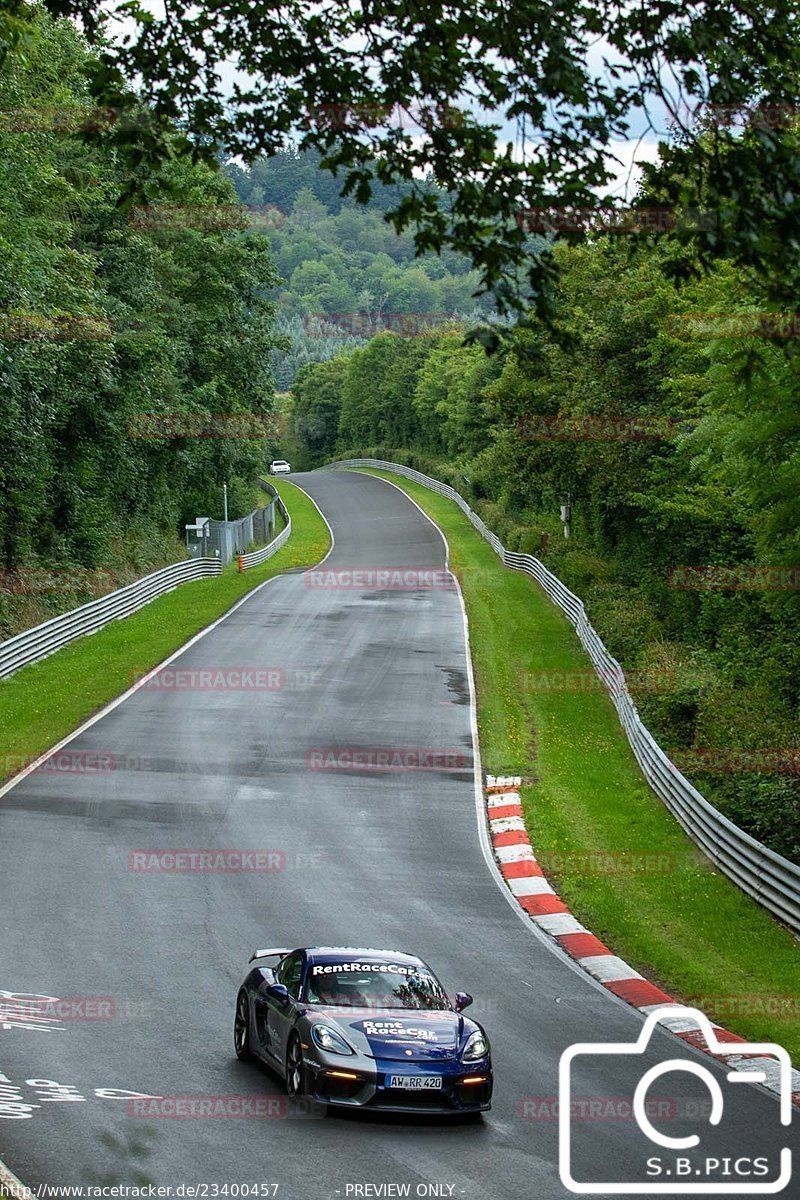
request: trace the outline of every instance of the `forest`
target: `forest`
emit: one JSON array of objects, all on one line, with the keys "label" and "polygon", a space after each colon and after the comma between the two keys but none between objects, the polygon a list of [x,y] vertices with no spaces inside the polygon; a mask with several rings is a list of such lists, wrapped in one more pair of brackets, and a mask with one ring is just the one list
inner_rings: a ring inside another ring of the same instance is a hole
[{"label": "forest", "polygon": [[[677,248],[668,237],[656,245],[605,234],[554,250],[560,269],[558,333],[523,331],[504,352],[489,357],[455,325],[409,338],[387,331],[323,364],[302,367],[291,391],[288,450],[300,466],[315,466],[333,458],[368,456],[403,462],[449,483],[464,495],[508,548],[536,554],[586,602],[590,618],[628,674],[642,718],[706,796],[756,836],[791,858],[800,854],[800,653],[796,636],[800,614],[800,424],[798,363],[791,321],[768,320],[760,297],[725,259],[696,279],[677,281],[669,269]],[[571,537],[564,538],[559,507],[571,503]]]},{"label": "forest", "polygon": [[368,341],[346,319],[355,313],[368,319],[360,328],[379,329],[399,314],[427,315],[431,324],[451,318],[472,318],[478,322],[494,310],[490,296],[475,297],[480,277],[463,255],[452,250],[418,256],[411,233],[398,234],[385,219],[386,210],[404,193],[401,187],[376,186],[368,204],[363,207],[341,197],[336,179],[320,168],[320,154],[313,150],[300,151],[291,146],[268,159],[260,158],[248,169],[229,161],[224,168],[242,204],[256,217],[264,209],[272,213],[269,234],[274,260],[282,281],[268,292],[278,311],[277,331],[289,341],[288,349],[276,348],[271,355],[277,390],[286,392],[303,364],[328,359],[341,349]]},{"label": "forest", "polygon": [[[274,304],[264,293],[278,281],[267,234],[249,228],[227,229],[197,217],[240,208],[233,185],[221,173],[178,154],[155,174],[142,165],[150,203],[125,212],[118,203],[127,170],[114,149],[73,132],[92,105],[87,83],[88,50],[73,25],[32,9],[26,51],[7,55],[0,78],[0,281],[3,327],[0,348],[3,419],[0,431],[0,567],[17,581],[38,567],[105,569],[123,583],[180,556],[182,526],[199,514],[222,517],[222,481],[228,481],[231,517],[252,510],[253,475],[265,459],[264,431],[276,433],[270,355],[277,342]],[[58,609],[74,606],[82,597],[5,585],[0,590],[0,638]],[[205,421],[207,437],[180,436],[180,416]],[[221,436],[236,415],[253,418],[237,437]],[[140,219],[150,211],[160,219]]]}]

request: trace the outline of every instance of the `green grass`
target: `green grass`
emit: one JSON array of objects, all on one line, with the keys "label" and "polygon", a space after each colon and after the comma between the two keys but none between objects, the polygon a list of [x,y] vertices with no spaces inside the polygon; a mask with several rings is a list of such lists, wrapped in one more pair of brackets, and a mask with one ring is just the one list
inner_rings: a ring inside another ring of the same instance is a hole
[{"label": "green grass", "polygon": [[[524,673],[593,669],[570,624],[530,577],[505,569],[454,503],[420,486],[374,470],[404,489],[442,529],[450,544],[450,564],[462,584],[470,626],[471,650],[476,679],[480,741],[484,769],[491,774],[516,774],[534,780],[521,788],[525,818],[537,858],[559,864],[547,872],[560,895],[584,924],[637,970],[677,999],[695,1002],[724,1026],[752,1040],[775,1040],[800,1059],[799,948],[790,933],[712,867],[645,783],[610,700],[604,693],[534,692],[523,686]],[[661,873],[604,873],[569,855],[617,855],[624,852],[666,855],[670,869]],[[766,1016],[760,1006],[777,998],[789,1000],[789,1017]],[[743,1003],[749,1006],[747,1015],[735,1015]]]},{"label": "green grass", "polygon": [[6,778],[15,773],[17,761],[41,754],[130,686],[135,676],[158,664],[264,580],[291,568],[313,566],[326,554],[330,541],[328,530],[316,507],[301,490],[284,480],[276,485],[291,514],[293,527],[288,543],[263,565],[239,574],[235,560],[221,576],[184,584],[123,621],[116,622],[92,636],[81,638],[45,660],[25,668],[0,683],[0,726],[3,736],[0,777]]}]

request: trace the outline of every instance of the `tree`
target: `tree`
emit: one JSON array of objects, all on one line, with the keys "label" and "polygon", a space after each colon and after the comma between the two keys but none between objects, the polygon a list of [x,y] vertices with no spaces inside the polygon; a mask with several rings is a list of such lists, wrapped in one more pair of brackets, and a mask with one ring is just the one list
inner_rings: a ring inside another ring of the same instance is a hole
[{"label": "tree", "polygon": [[[376,183],[406,187],[390,211],[397,229],[413,228],[418,251],[454,247],[468,256],[479,272],[481,288],[493,291],[500,305],[553,320],[555,264],[547,243],[531,241],[520,210],[550,205],[593,206],[614,175],[607,148],[642,124],[663,130],[665,106],[680,115],[685,104],[794,110],[800,64],[795,4],[788,0],[728,6],[705,0],[688,7],[677,0],[664,0],[657,8],[572,0],[555,8],[550,0],[492,0],[487,4],[412,5],[332,3],[323,10],[302,0],[282,8],[246,3],[171,5],[163,18],[135,0],[120,6],[135,28],[128,42],[103,40],[110,18],[93,0],[45,0],[51,13],[77,15],[97,47],[91,82],[98,101],[126,108],[128,78],[141,78],[143,96],[159,119],[184,122],[186,144],[210,159],[221,150],[252,162],[261,152],[273,153],[299,130],[301,151],[315,148],[360,204],[369,202]],[[718,122],[709,137],[687,122],[672,166],[655,171],[649,185],[673,207],[707,207],[719,218],[713,228],[692,234],[701,260],[712,261],[722,253],[754,269],[769,294],[784,301],[797,295],[797,228],[800,211],[800,166],[796,130],[789,127],[741,132]],[[172,134],[157,126],[143,130],[121,119],[108,135],[135,166],[162,161],[175,149]],[[24,0],[10,0],[6,28],[16,37],[10,22],[29,11]],[[516,148],[502,127],[516,124]]]}]

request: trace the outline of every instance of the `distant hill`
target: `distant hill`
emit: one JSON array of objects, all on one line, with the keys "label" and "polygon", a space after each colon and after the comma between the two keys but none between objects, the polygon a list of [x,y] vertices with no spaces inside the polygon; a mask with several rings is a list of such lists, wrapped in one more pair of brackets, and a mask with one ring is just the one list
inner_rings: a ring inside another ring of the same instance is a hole
[{"label": "distant hill", "polygon": [[[312,361],[325,361],[342,349],[363,344],[368,338],[356,336],[347,326],[374,332],[389,318],[415,314],[435,323],[447,317],[483,317],[494,309],[489,297],[474,297],[480,280],[467,259],[453,251],[416,257],[412,235],[396,233],[384,216],[408,188],[377,184],[366,208],[340,196],[340,182],[320,166],[317,152],[288,149],[271,158],[258,160],[248,170],[232,162],[223,167],[242,203],[255,210],[277,208],[267,223],[274,260],[284,283],[266,292],[278,305],[278,328],[290,341],[289,351],[273,350],[273,369],[279,390],[289,389],[300,366]],[[355,314],[361,321],[347,320]]]}]

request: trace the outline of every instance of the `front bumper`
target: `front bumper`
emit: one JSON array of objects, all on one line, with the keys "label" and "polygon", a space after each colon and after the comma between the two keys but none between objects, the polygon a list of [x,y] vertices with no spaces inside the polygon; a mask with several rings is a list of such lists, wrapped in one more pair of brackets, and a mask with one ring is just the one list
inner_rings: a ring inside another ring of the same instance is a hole
[{"label": "front bumper", "polygon": [[[306,1061],[309,1088],[315,1100],[324,1104],[383,1112],[449,1114],[486,1111],[490,1109],[493,1083],[491,1064],[489,1060],[467,1066],[458,1060],[435,1063],[415,1063],[390,1060],[367,1060],[359,1056],[357,1062],[341,1060],[335,1064]],[[441,1088],[406,1089],[390,1087],[388,1082],[391,1075],[428,1075],[442,1078]],[[467,1078],[480,1081],[466,1083]]]}]

